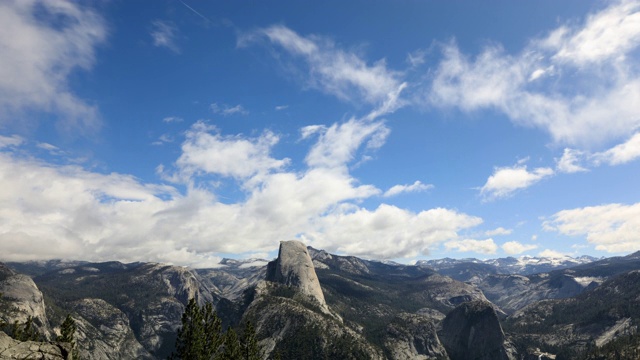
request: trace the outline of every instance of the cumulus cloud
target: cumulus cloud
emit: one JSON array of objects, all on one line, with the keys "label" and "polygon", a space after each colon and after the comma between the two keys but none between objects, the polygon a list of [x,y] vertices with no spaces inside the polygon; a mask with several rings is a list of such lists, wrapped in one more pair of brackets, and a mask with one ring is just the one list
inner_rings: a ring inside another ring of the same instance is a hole
[{"label": "cumulus cloud", "polygon": [[550,168],[538,168],[528,171],[526,165],[515,165],[511,167],[496,168],[493,175],[490,176],[484,186],[480,189],[480,193],[487,199],[491,199],[502,198],[510,196],[516,191],[527,188],[547,177],[554,175],[554,170]]},{"label": "cumulus cloud", "polygon": [[385,197],[390,197],[395,196],[399,194],[404,193],[416,192],[425,191],[433,188],[434,186],[430,184],[424,184],[419,181],[415,181],[412,185],[396,185],[387,190],[383,195]]},{"label": "cumulus cloud", "polygon": [[[0,123],[7,124],[18,114],[22,115],[41,111],[57,115],[59,129],[70,133],[95,132],[101,124],[96,107],[74,95],[67,81],[70,74],[79,69],[84,70],[90,69],[94,63],[96,46],[107,38],[103,19],[91,10],[70,1],[43,1],[33,0],[23,1],[11,0],[0,3],[0,21],[3,25],[0,34],[0,47],[2,54],[0,58]],[[45,19],[56,19],[51,22]]]},{"label": "cumulus cloud", "polygon": [[473,252],[485,254],[495,254],[498,248],[493,239],[480,240],[468,239],[461,240],[455,240],[446,242],[444,245],[447,250],[454,250],[460,252]]},{"label": "cumulus cloud", "polygon": [[549,249],[545,249],[545,250],[539,253],[538,254],[539,257],[556,258],[563,258],[567,257],[567,255],[563,253],[553,250]]},{"label": "cumulus cloud", "polygon": [[173,23],[159,20],[152,21],[152,29],[150,33],[151,37],[152,37],[154,46],[160,47],[164,47],[170,50],[175,53],[180,53],[180,49],[176,42],[176,38],[178,33],[178,29]]},{"label": "cumulus cloud", "polygon": [[511,241],[505,243],[501,246],[504,252],[508,254],[509,255],[513,255],[522,253],[531,250],[536,249],[538,246],[534,244],[523,244],[516,241]]},{"label": "cumulus cloud", "polygon": [[588,17],[584,22],[561,26],[544,37],[534,39],[518,54],[509,54],[501,46],[493,44],[486,47],[481,53],[474,57],[463,54],[454,42],[442,45],[443,58],[433,73],[433,81],[426,97],[429,103],[437,107],[456,107],[466,111],[489,109],[504,113],[516,124],[545,129],[557,143],[591,147],[618,140],[640,127],[640,74],[636,56],[640,38],[637,23],[640,16],[640,5],[635,1],[616,1],[606,8]]},{"label": "cumulus cloud", "polygon": [[[418,255],[425,255],[429,254],[429,249],[442,242],[459,237],[459,231],[479,225],[483,221],[479,218],[471,216],[448,209],[439,208],[427,210],[416,213],[390,205],[383,204],[373,211],[351,206],[342,207],[328,216],[322,218],[319,225],[323,232],[306,232],[303,238],[318,247],[340,252],[367,257],[383,258],[414,257]],[[486,242],[465,251],[473,251],[485,253],[490,246]],[[463,244],[469,241],[463,240]]]},{"label": "cumulus cloud", "polygon": [[486,236],[496,236],[509,235],[511,234],[513,230],[511,229],[506,229],[502,227],[499,227],[493,230],[487,231],[485,233]]},{"label": "cumulus cloud", "polygon": [[246,138],[239,136],[224,136],[218,133],[215,127],[209,125],[202,121],[198,121],[186,133],[186,140],[182,145],[182,153],[176,162],[179,172],[179,178],[186,179],[198,174],[213,174],[225,177],[246,178],[280,169],[287,165],[288,159],[275,159],[270,156],[270,149],[279,142],[279,136],[267,130],[257,138]]},{"label": "cumulus cloud", "polygon": [[586,240],[591,244],[595,245],[596,250],[611,252],[622,252],[637,251],[640,247],[640,203],[630,205],[618,204],[612,204],[579,208],[561,211],[555,214],[548,220],[543,223],[545,230],[557,232],[564,235],[573,236],[586,236]]},{"label": "cumulus cloud", "polygon": [[[9,152],[0,153],[0,214],[0,252],[5,260],[44,259],[54,257],[83,259],[97,261],[116,259],[123,261],[159,261],[195,266],[214,266],[219,260],[219,253],[269,252],[276,249],[279,240],[297,238],[317,247],[332,251],[376,258],[411,257],[422,254],[446,241],[459,239],[461,233],[482,223],[482,219],[452,210],[439,208],[416,213],[384,203],[372,210],[357,205],[363,200],[379,194],[379,190],[372,185],[360,184],[344,168],[312,167],[300,172],[287,172],[276,159],[265,158],[272,143],[267,134],[259,138],[226,137],[212,132],[202,124],[197,124],[186,137],[183,146],[183,155],[201,151],[211,155],[226,153],[226,149],[245,148],[243,162],[253,162],[258,156],[268,164],[262,176],[241,167],[237,168],[214,161],[207,164],[208,156],[189,158],[183,156],[172,166],[200,169],[191,173],[190,183],[184,192],[172,186],[144,183],[132,176],[117,173],[105,174],[88,171],[78,166],[52,165],[32,158],[26,159]],[[228,203],[219,201],[215,191],[198,186],[199,172],[225,174],[246,191],[246,199]],[[477,251],[486,252],[488,247],[484,244]],[[260,156],[253,151],[264,146]],[[260,183],[251,186],[258,177]]]}]

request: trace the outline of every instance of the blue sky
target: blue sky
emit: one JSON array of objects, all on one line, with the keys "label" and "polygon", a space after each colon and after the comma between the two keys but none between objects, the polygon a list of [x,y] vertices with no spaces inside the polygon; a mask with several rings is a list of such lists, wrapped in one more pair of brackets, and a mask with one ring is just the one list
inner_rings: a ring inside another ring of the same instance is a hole
[{"label": "blue sky", "polygon": [[210,267],[222,257],[273,257],[280,240],[296,239],[330,252],[406,262],[424,258],[583,254],[611,257],[640,249],[640,1],[438,2],[434,1],[218,2],[190,0],[85,2],[12,0],[0,2],[0,176],[0,248],[4,260],[63,258],[94,260],[155,261]]}]

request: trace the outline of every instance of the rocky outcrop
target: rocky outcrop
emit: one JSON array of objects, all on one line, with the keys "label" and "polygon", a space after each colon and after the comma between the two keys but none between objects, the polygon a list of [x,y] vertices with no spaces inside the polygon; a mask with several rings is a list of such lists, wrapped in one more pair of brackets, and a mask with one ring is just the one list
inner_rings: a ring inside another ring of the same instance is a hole
[{"label": "rocky outcrop", "polygon": [[13,339],[4,333],[0,331],[0,359],[4,359],[51,360],[73,360],[71,353],[71,345],[67,343],[45,342],[37,342],[31,341],[21,342]]},{"label": "rocky outcrop", "polygon": [[114,359],[149,359],[153,358],[136,339],[131,328],[128,318],[123,312],[101,299],[83,299],[74,303],[73,309],[80,316],[76,316],[76,341],[79,347],[81,358],[103,360]]},{"label": "rocky outcrop", "polygon": [[[125,359],[166,358],[173,350],[176,333],[181,324],[181,316],[188,300],[193,297],[202,305],[207,302],[217,303],[217,299],[202,282],[200,276],[193,271],[183,267],[152,263],[137,263],[125,264],[118,262],[106,262],[102,263],[84,263],[80,266],[65,268],[57,268],[33,279],[56,307],[63,312],[71,313],[77,323],[78,346],[86,354],[91,354],[91,359]],[[55,319],[54,323],[59,324],[62,319]]]},{"label": "rocky outcrop", "polygon": [[343,324],[342,320],[337,317],[329,316],[321,311],[315,303],[296,300],[297,296],[293,295],[290,287],[274,282],[262,281],[255,287],[255,297],[244,313],[242,322],[249,321],[254,324],[264,358],[272,358],[277,353],[284,359],[362,359],[381,360],[385,358],[379,348],[372,346],[362,334]]},{"label": "rocky outcrop", "polygon": [[33,319],[33,323],[38,332],[46,339],[51,339],[52,334],[49,322],[46,313],[43,295],[31,278],[25,275],[16,273],[0,263],[0,293],[2,293],[2,306],[0,306],[0,319],[8,323],[12,323],[16,321],[20,323],[25,323],[30,315]]},{"label": "rocky outcrop", "polygon": [[266,280],[292,287],[296,289],[303,294],[318,302],[318,303],[325,311],[327,307],[325,300],[314,266],[308,251],[305,245],[298,241],[281,241],[278,258],[268,264]]},{"label": "rocky outcrop", "polygon": [[390,358],[394,360],[415,359],[447,359],[447,354],[436,333],[436,320],[429,316],[423,315],[405,313],[401,313],[388,325],[385,332],[384,345]]},{"label": "rocky outcrop", "polygon": [[505,337],[499,322],[498,317],[491,303],[480,301],[472,301],[461,304],[448,314],[443,322],[439,336],[451,360],[503,360],[512,359],[505,345]]}]

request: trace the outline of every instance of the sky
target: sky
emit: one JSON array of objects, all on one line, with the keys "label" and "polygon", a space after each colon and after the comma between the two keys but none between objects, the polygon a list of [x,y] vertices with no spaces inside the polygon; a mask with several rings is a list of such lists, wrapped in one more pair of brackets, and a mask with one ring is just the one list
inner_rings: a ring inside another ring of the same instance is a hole
[{"label": "sky", "polygon": [[132,1],[1,0],[0,11],[0,258],[5,261],[52,259],[151,261],[198,267],[216,266],[221,258],[273,258],[281,240],[295,239],[332,253],[410,263],[419,259],[522,256],[616,256],[640,250],[640,1],[543,0],[534,2],[492,1],[214,1],[182,0]]}]

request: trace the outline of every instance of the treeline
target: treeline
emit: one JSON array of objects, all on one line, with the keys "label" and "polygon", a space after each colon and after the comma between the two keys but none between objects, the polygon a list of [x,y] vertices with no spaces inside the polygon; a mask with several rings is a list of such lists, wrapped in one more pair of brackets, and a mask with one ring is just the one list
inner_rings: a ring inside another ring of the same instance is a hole
[{"label": "treeline", "polygon": [[173,360],[262,360],[262,355],[257,340],[254,326],[250,322],[246,323],[241,338],[232,327],[228,327],[223,333],[221,320],[217,315],[211,302],[201,307],[196,303],[195,299],[191,299],[188,304],[182,316],[182,325],[178,332],[175,350],[168,359]]}]

